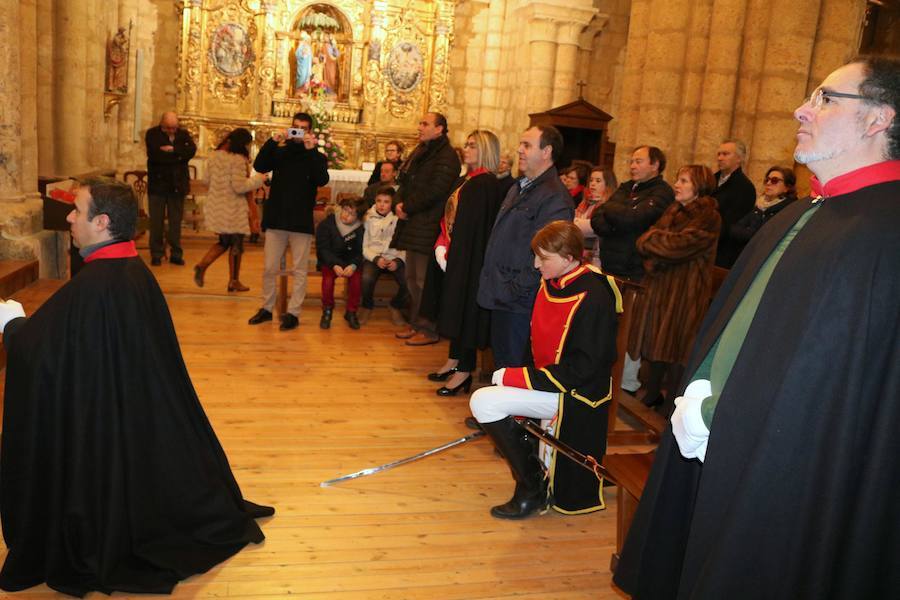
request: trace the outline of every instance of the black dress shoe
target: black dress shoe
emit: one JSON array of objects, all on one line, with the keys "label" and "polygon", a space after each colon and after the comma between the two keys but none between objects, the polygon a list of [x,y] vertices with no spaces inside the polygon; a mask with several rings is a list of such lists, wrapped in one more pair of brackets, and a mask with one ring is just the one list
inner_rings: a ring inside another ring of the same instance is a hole
[{"label": "black dress shoe", "polygon": [[437,396],[455,396],[461,389],[465,392],[468,393],[471,387],[472,381],[472,375],[470,373],[463,382],[454,388],[448,388],[447,386],[443,386],[436,391]]},{"label": "black dress shoe", "polygon": [[435,372],[427,374],[427,379],[431,381],[437,382],[441,382],[445,381],[454,373],[458,371],[458,367],[454,367],[444,372]]},{"label": "black dress shoe", "polygon": [[281,323],[279,327],[280,331],[286,331],[294,329],[299,326],[299,319],[291,313],[286,313],[281,316]]},{"label": "black dress shoe", "polygon": [[170,263],[171,264],[180,266],[184,266],[185,262],[183,258],[181,257],[171,257],[169,261]]},{"label": "black dress shoe", "polygon": [[464,423],[468,428],[473,430],[480,431],[484,430],[483,429],[480,424],[474,417],[470,416],[465,418]]},{"label": "black dress shoe", "polygon": [[261,307],[258,312],[249,319],[248,322],[250,325],[254,325],[273,320],[273,316],[271,312]]},{"label": "black dress shoe", "polygon": [[348,323],[350,328],[356,330],[360,329],[360,325],[357,314],[358,313],[354,312],[346,311],[344,317],[344,318]]},{"label": "black dress shoe", "polygon": [[333,310],[332,308],[324,308],[319,324],[321,329],[329,329],[331,325]]},{"label": "black dress shoe", "polygon": [[161,266],[161,261],[162,263],[161,257],[152,257],[151,260],[151,266]]}]

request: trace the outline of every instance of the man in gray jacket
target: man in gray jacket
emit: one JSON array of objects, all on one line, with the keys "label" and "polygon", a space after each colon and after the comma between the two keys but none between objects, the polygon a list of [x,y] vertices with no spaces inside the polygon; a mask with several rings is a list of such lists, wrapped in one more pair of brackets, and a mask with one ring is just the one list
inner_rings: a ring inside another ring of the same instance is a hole
[{"label": "man in gray jacket", "polygon": [[556,220],[573,220],[574,212],[569,193],[561,182],[554,164],[563,151],[563,141],[560,132],[552,126],[534,126],[521,135],[518,151],[519,171],[523,176],[509,190],[497,216],[486,251],[480,278],[477,300],[483,308],[491,310],[491,343],[496,368],[526,365],[530,332],[530,318],[534,300],[540,281],[540,275],[534,267],[534,258],[530,245],[533,236],[545,225]]}]

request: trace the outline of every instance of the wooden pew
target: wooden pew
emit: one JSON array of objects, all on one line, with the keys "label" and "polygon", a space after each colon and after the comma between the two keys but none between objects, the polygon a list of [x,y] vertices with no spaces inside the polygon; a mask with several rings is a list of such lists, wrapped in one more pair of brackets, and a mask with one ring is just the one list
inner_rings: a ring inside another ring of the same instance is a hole
[{"label": "wooden pew", "polygon": [[611,479],[617,484],[617,521],[616,550],[611,557],[610,570],[614,572],[618,563],[622,548],[635,513],[653,462],[654,452],[645,453],[607,454],[603,460],[603,464],[609,472]]},{"label": "wooden pew", "polygon": [[[653,410],[645,406],[637,399],[621,389],[621,377],[627,348],[628,336],[632,321],[634,303],[643,286],[637,282],[615,279],[623,298],[623,312],[619,317],[618,329],[616,342],[617,360],[612,369],[612,395],[610,403],[607,438],[609,446],[656,444],[666,425],[665,419]],[[630,421],[637,424],[643,430],[625,429],[616,429],[623,411],[630,415]]]}]

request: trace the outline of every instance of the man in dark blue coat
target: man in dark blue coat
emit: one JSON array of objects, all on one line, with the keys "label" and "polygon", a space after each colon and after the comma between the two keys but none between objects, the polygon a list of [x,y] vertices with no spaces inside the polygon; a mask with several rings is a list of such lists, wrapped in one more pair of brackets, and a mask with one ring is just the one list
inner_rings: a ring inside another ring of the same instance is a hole
[{"label": "man in dark blue coat", "polygon": [[530,246],[533,236],[545,225],[556,220],[573,220],[574,212],[569,193],[561,182],[554,164],[563,151],[563,140],[559,131],[551,126],[534,126],[522,133],[518,149],[519,171],[523,176],[509,190],[497,216],[486,251],[480,278],[477,300],[483,308],[491,310],[491,344],[496,367],[517,366],[527,363],[531,312],[541,276],[534,267],[534,257]]}]

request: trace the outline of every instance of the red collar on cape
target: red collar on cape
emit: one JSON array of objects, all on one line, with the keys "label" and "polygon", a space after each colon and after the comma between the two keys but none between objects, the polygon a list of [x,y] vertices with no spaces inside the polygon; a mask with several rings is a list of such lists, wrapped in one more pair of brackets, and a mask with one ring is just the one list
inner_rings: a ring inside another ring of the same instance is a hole
[{"label": "red collar on cape", "polygon": [[882,183],[900,180],[900,160],[888,160],[851,171],[834,178],[823,186],[815,176],[810,179],[812,194],[815,196],[830,197],[842,195],[854,192],[863,188]]},{"label": "red collar on cape", "polygon": [[83,260],[87,263],[98,260],[134,257],[138,255],[134,241],[127,241],[108,245],[100,248],[92,253]]}]

